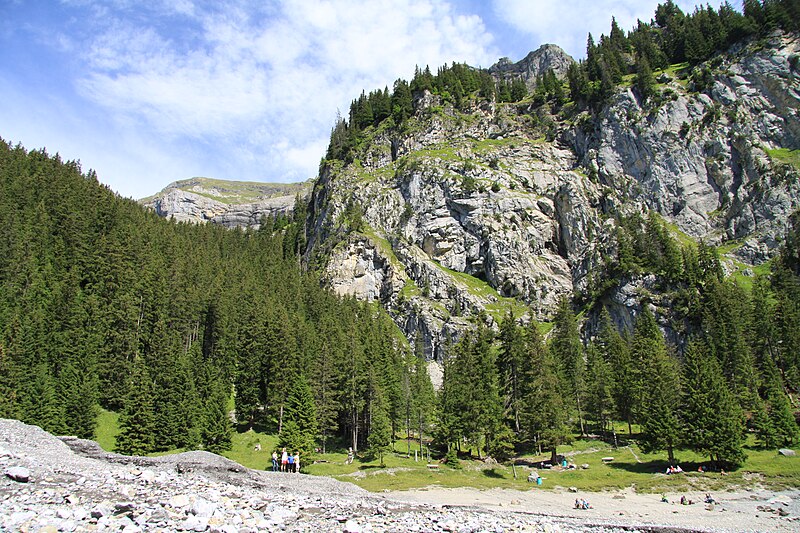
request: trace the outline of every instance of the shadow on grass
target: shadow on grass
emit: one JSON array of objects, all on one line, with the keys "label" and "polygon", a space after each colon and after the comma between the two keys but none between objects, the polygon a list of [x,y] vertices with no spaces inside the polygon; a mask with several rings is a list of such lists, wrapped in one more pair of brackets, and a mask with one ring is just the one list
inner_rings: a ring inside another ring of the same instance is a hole
[{"label": "shadow on grass", "polygon": [[496,471],[497,470],[493,468],[491,469],[483,470],[482,473],[484,476],[495,479],[504,479],[504,476],[500,473]]},{"label": "shadow on grass", "polygon": [[[638,463],[624,462],[612,462],[606,463],[609,467],[633,473],[646,474],[665,474],[669,466],[668,461],[662,460],[657,460]],[[714,471],[707,462],[679,462],[678,463],[681,467],[684,474],[701,474],[706,472],[710,473]],[[704,468],[703,472],[699,472],[700,467]],[[679,474],[670,474],[673,475],[681,475]]]},{"label": "shadow on grass", "polygon": [[276,432],[276,428],[270,425],[255,423],[251,424],[245,423],[235,425],[237,433],[245,433],[251,429],[257,433],[270,434]]}]

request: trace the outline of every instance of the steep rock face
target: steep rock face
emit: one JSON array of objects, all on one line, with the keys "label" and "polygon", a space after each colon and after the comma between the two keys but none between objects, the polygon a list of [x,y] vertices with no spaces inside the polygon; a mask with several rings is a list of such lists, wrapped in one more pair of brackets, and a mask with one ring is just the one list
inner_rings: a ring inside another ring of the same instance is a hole
[{"label": "steep rock face", "polygon": [[574,63],[574,59],[558,46],[553,44],[545,44],[535,51],[531,52],[519,62],[513,63],[507,58],[503,58],[489,69],[489,73],[499,79],[507,80],[522,79],[531,92],[535,89],[537,81],[543,74],[552,69],[559,79],[565,78],[570,65]]},{"label": "steep rock face", "polygon": [[[797,148],[800,85],[788,58],[799,53],[797,40],[776,37],[771,48],[742,50],[710,69],[713,82],[707,87],[692,87],[692,81],[662,76],[659,102],[642,102],[632,90],[622,88],[598,114],[544,117],[526,104],[479,103],[461,114],[428,93],[416,95],[414,115],[402,130],[381,126],[370,131],[353,163],[329,162],[316,182],[309,206],[309,258],[325,256],[324,278],[336,291],[381,302],[410,339],[422,335],[429,358],[440,359],[444,345],[480,315],[492,325],[510,311],[548,320],[559,297],[586,289],[592,272],[600,269],[604,255],[615,253],[615,215],[656,210],[684,236],[714,244],[734,242],[730,269],[761,263],[773,255],[800,196],[797,169],[770,156],[771,148]],[[640,308],[639,293],[654,290],[656,279],[646,276],[623,281],[606,301],[616,321],[629,327]],[[541,124],[547,119],[555,122],[554,141],[545,141]],[[493,71],[519,76],[518,66],[500,62]]]},{"label": "steep rock face", "polygon": [[304,196],[310,186],[304,183],[292,184],[284,184],[245,182],[228,182],[203,178],[193,178],[170,184],[163,190],[154,196],[140,200],[142,204],[153,209],[161,216],[183,222],[204,223],[209,222],[231,228],[236,227],[258,227],[262,216],[273,217],[280,214],[286,215],[292,211],[298,194]]},{"label": "steep rock face", "polygon": [[[408,136],[393,138],[389,132],[377,132],[357,165],[329,164],[315,186],[310,205],[313,229],[309,239],[311,253],[335,241],[325,271],[325,280],[338,292],[381,301],[409,335],[422,334],[430,357],[438,357],[445,341],[467,326],[467,318],[488,310],[488,320],[495,322],[511,308],[520,316],[529,304],[537,315],[543,318],[562,295],[570,294],[576,284],[585,284],[587,273],[598,252],[591,236],[604,231],[596,206],[601,195],[596,185],[574,170],[577,161],[572,151],[533,137],[536,132],[525,125],[525,116],[510,108],[476,107],[466,118],[448,109],[441,111],[435,99],[423,98],[417,101],[417,112]],[[345,235],[343,226],[354,205],[363,208],[363,226]]]},{"label": "steep rock face", "polygon": [[713,82],[706,92],[696,93],[685,91],[678,79],[667,83],[667,100],[659,106],[644,105],[631,90],[621,91],[587,131],[579,128],[565,132],[565,139],[573,145],[582,164],[596,174],[602,182],[617,191],[626,191],[622,198],[656,210],[686,233],[714,244],[741,238],[744,244],[737,250],[738,258],[751,263],[762,262],[770,257],[784,232],[786,217],[799,206],[798,170],[770,159],[768,149],[800,146],[800,73],[792,72],[789,59],[800,51],[800,44],[796,38],[775,37],[771,47],[751,54],[747,49],[726,59],[713,72]]}]

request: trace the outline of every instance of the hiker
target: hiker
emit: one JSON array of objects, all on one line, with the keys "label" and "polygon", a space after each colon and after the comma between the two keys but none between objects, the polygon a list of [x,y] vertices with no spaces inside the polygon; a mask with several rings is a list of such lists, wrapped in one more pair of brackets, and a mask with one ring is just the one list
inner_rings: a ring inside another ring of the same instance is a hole
[{"label": "hiker", "polygon": [[297,450],[294,455],[294,462],[295,472],[298,473],[300,472],[300,454]]},{"label": "hiker", "polygon": [[709,504],[715,504],[716,502],[713,498],[709,493],[706,493],[704,499],[704,503]]},{"label": "hiker", "polygon": [[288,464],[287,472],[294,472],[294,455],[290,454],[287,456]]},{"label": "hiker", "polygon": [[353,461],[354,457],[354,453],[352,447],[349,447],[348,452],[348,454],[345,465],[346,464],[351,464]]},{"label": "hiker", "polygon": [[287,471],[288,459],[288,455],[285,448],[282,449],[281,460],[281,467],[280,465],[281,472],[285,472]]},{"label": "hiker", "polygon": [[277,473],[278,469],[278,456],[276,451],[272,451],[272,471]]},{"label": "hiker", "polygon": [[663,495],[662,493],[661,498],[661,502],[664,503],[669,503],[669,501],[664,493]]}]

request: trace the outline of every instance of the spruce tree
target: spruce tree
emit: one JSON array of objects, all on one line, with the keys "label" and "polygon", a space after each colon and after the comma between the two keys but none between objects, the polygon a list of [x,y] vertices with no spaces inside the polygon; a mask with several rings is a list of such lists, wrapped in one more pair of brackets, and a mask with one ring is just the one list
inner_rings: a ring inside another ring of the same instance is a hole
[{"label": "spruce tree", "polygon": [[540,453],[546,450],[551,451],[551,462],[556,463],[557,447],[569,442],[571,437],[569,430],[567,412],[563,402],[558,374],[558,365],[547,348],[535,320],[531,320],[525,331],[523,357],[525,373],[523,396],[523,409],[521,415],[521,424],[523,432],[532,443],[537,446]]},{"label": "spruce tree", "polygon": [[628,434],[632,433],[632,422],[634,417],[635,399],[640,388],[639,383],[640,369],[633,364],[630,347],[626,339],[622,337],[613,323],[605,306],[600,315],[600,331],[598,337],[598,348],[610,367],[612,387],[611,391],[615,404],[615,411],[619,419],[626,421],[628,425]]},{"label": "spruce tree", "polygon": [[414,359],[414,367],[411,376],[411,395],[412,417],[418,433],[419,441],[419,449],[422,453],[424,437],[428,430],[435,420],[435,394],[427,369],[427,364],[423,355],[418,349]]},{"label": "spruce tree", "polygon": [[64,434],[64,413],[59,402],[57,394],[56,383],[46,364],[41,363],[35,367],[35,373],[33,381],[28,384],[27,396],[31,400],[21,405],[24,413],[22,420],[29,424],[36,425],[49,432],[56,434]]},{"label": "spruce tree", "polygon": [[577,413],[581,434],[585,434],[584,427],[583,414],[584,408],[582,401],[584,393],[585,366],[583,348],[580,339],[577,322],[568,298],[564,295],[559,301],[554,321],[553,335],[550,347],[550,352],[559,365],[559,373],[562,380],[564,397],[569,399],[567,404]]},{"label": "spruce tree", "polygon": [[228,404],[230,397],[230,387],[218,373],[209,369],[205,371],[205,385],[204,389],[208,392],[201,411],[202,427],[202,443],[205,449],[214,453],[220,453],[231,448],[233,428],[228,412]]},{"label": "spruce tree", "polygon": [[708,351],[706,347],[697,342],[691,342],[685,353],[682,386],[682,416],[686,444],[699,452],[708,454],[714,464],[740,465],[746,458],[743,448],[744,438],[744,421],[741,410],[726,386],[719,362]]},{"label": "spruce tree", "polygon": [[284,416],[285,421],[283,429],[280,435],[280,447],[302,452],[303,455],[307,457],[313,453],[316,448],[315,444],[318,433],[318,425],[313,392],[304,375],[301,374],[290,389]]},{"label": "spruce tree", "polygon": [[600,348],[592,342],[587,349],[586,395],[587,411],[592,420],[596,422],[601,433],[605,433],[611,423],[611,418],[615,408],[613,393],[615,386],[612,370],[609,364],[600,352]]},{"label": "spruce tree", "polygon": [[0,418],[13,418],[17,416],[17,404],[16,391],[14,386],[13,371],[10,360],[6,354],[2,343],[0,340]]},{"label": "spruce tree", "polygon": [[379,457],[381,467],[385,466],[384,461],[384,455],[392,450],[392,439],[390,422],[385,401],[381,391],[377,389],[372,406],[372,412],[370,430],[367,440],[367,442],[370,453]]},{"label": "spruce tree", "polygon": [[500,350],[497,360],[500,380],[500,388],[503,399],[504,409],[512,424],[514,431],[518,433],[520,429],[520,420],[522,377],[522,359],[523,341],[520,329],[517,325],[513,314],[510,310],[501,323],[499,332]]},{"label": "spruce tree", "polygon": [[153,384],[148,370],[140,356],[133,361],[132,371],[128,381],[128,392],[123,410],[120,415],[119,422],[120,430],[116,438],[115,450],[119,453],[127,455],[146,455],[154,450],[155,421],[153,411]]}]

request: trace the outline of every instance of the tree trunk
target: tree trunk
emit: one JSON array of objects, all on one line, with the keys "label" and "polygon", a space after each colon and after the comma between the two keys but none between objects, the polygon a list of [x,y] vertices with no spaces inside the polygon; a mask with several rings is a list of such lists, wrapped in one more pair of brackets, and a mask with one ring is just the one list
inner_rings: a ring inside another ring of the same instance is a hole
[{"label": "tree trunk", "polygon": [[551,451],[551,464],[554,465],[557,463],[557,448],[558,447],[554,446]]}]

